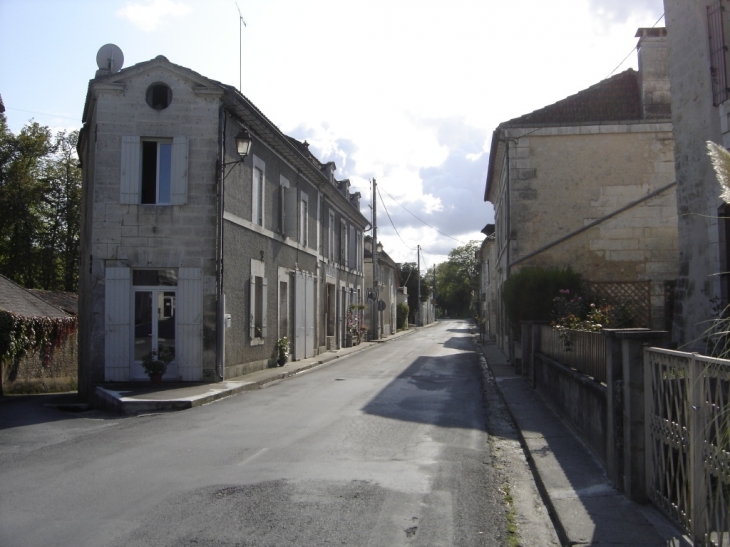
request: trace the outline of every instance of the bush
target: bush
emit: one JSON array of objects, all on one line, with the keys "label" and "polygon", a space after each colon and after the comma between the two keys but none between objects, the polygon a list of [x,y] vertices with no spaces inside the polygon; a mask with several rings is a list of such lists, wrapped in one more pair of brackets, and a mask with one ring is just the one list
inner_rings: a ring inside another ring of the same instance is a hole
[{"label": "bush", "polygon": [[396,312],[396,321],[398,330],[403,330],[408,328],[408,324],[409,306],[405,303],[401,303],[397,305]]},{"label": "bush", "polygon": [[537,266],[528,266],[509,276],[503,286],[503,291],[502,295],[510,325],[513,333],[520,333],[520,321],[548,321],[552,320],[553,301],[560,291],[568,289],[573,294],[580,293],[583,278],[569,267],[562,269],[553,268],[547,269]]}]

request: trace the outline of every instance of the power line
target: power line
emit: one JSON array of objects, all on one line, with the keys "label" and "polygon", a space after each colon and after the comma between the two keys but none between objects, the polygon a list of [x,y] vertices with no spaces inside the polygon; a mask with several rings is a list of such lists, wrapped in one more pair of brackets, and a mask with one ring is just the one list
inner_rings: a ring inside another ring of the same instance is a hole
[{"label": "power line", "polygon": [[[440,234],[462,244],[466,244],[460,240],[442,232],[429,224],[410,211],[401,204],[391,196],[388,192],[384,190],[384,191],[393,201],[410,214],[425,225],[431,228]],[[382,202],[382,196],[381,199]]]},{"label": "power line", "polygon": [[400,235],[392,220],[391,216],[390,216],[381,194],[379,190],[376,186],[376,189],[383,205],[384,210],[385,210],[390,222],[399,238],[404,245],[405,246],[412,251],[417,250],[408,246]]},{"label": "power line", "polygon": [[72,120],[79,122],[82,121],[78,118],[75,118],[53,114],[35,111],[27,110],[11,107],[6,107],[7,110],[12,110],[29,113],[42,115],[46,116]]},{"label": "power line", "polygon": [[[619,64],[606,78],[608,78],[612,76],[623,64],[634,52],[636,48],[632,48],[632,49],[624,59]],[[651,28],[654,28],[665,15],[664,12],[660,17],[654,24]]]}]

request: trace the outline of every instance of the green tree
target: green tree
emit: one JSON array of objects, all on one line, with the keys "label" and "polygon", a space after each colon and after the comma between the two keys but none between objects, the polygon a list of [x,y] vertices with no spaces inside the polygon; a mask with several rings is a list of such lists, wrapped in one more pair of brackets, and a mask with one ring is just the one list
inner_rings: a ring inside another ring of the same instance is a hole
[{"label": "green tree", "polygon": [[475,295],[478,288],[479,263],[477,257],[480,244],[476,241],[471,241],[465,245],[455,248],[449,254],[449,259],[436,267],[436,299],[438,307],[452,317],[469,317],[476,303]]},{"label": "green tree", "polygon": [[49,128],[31,121],[16,136],[9,130],[5,116],[0,113],[0,273],[28,288],[75,291],[77,286],[78,272],[81,175],[75,150],[79,132],[59,132],[54,138]]},{"label": "green tree", "polygon": [[420,281],[421,289],[421,302],[426,302],[431,290],[431,284],[422,276],[418,270],[417,264],[413,262],[401,263],[398,273],[401,285],[407,287],[409,315],[411,321],[415,322],[415,315],[418,311],[418,287]]}]

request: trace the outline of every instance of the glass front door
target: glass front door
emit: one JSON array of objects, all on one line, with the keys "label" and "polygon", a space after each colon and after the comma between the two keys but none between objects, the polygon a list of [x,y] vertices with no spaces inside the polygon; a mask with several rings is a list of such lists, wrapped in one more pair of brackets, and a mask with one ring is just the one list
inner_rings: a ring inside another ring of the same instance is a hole
[{"label": "glass front door", "polygon": [[[134,365],[132,371],[132,378],[147,378],[140,363],[150,351],[171,348],[174,352],[176,339],[175,318],[175,308],[176,290],[161,289],[134,289]],[[173,379],[178,377],[174,359],[168,366],[164,377]]]}]

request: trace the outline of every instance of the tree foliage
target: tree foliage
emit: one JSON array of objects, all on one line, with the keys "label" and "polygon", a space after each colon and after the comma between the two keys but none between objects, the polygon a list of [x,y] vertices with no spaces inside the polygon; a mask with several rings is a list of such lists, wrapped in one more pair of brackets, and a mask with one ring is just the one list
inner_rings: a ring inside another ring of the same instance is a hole
[{"label": "tree foliage", "polygon": [[5,116],[0,113],[0,273],[28,288],[73,291],[77,290],[78,272],[81,184],[81,172],[75,150],[79,132],[58,132],[54,136],[49,128],[31,121],[16,136],[9,130]]},{"label": "tree foliage", "polygon": [[530,266],[523,268],[517,272],[510,275],[503,285],[502,294],[507,315],[513,332],[519,332],[520,326],[520,321],[550,321],[554,305],[554,299],[559,296],[561,290],[567,290],[574,295],[580,293],[582,282],[581,276],[569,267],[565,269],[551,268],[547,269],[537,266]]},{"label": "tree foliage", "polygon": [[438,307],[446,314],[452,317],[469,317],[475,305],[475,298],[478,288],[479,262],[476,255],[481,245],[476,241],[471,241],[465,245],[455,248],[449,253],[449,259],[436,267],[436,299]]},{"label": "tree foliage", "polygon": [[419,308],[418,303],[418,287],[420,281],[421,291],[421,302],[426,302],[431,290],[431,285],[428,279],[423,277],[418,270],[417,263],[411,262],[401,264],[398,272],[401,285],[407,287],[408,299],[409,316],[413,319]]}]

